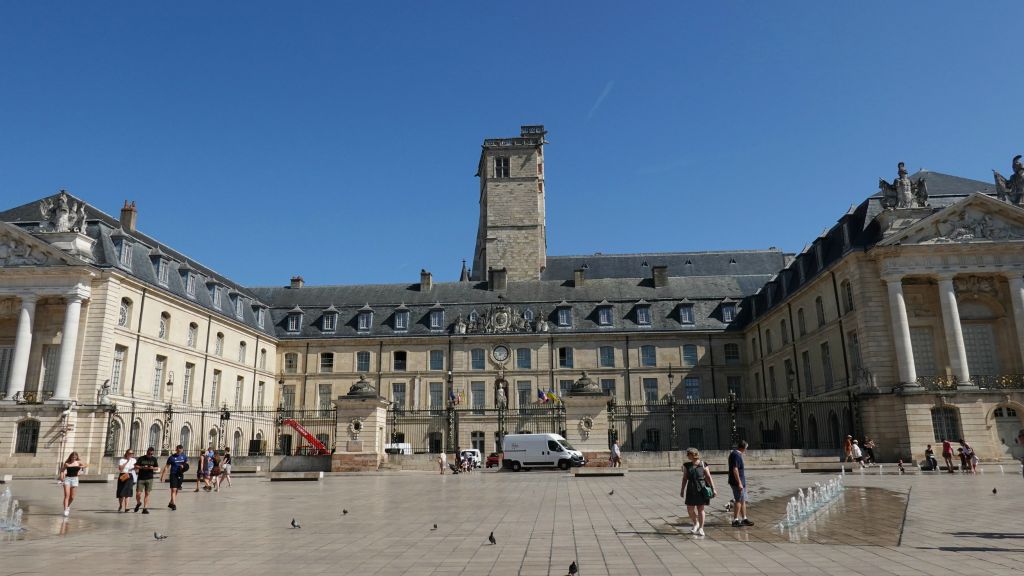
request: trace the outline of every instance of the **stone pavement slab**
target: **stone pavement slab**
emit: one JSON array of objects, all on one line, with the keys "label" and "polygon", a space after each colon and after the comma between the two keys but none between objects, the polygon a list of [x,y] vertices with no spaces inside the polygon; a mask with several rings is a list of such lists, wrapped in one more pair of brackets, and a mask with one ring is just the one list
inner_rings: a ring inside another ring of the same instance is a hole
[{"label": "stone pavement slab", "polygon": [[[153,494],[151,515],[117,514],[112,485],[81,486],[69,520],[61,516],[60,489],[53,481],[15,481],[8,485],[25,506],[28,531],[21,540],[0,539],[0,575],[66,573],[71,562],[77,575],[118,572],[129,557],[133,573],[262,574],[513,574],[562,575],[575,559],[583,576],[644,574],[761,575],[932,575],[953,570],[959,575],[1024,574],[1024,481],[1019,474],[880,476],[873,471],[849,475],[842,505],[823,511],[806,530],[778,531],[786,500],[798,489],[828,477],[791,471],[749,471],[753,529],[731,529],[721,496],[711,505],[706,538],[692,537],[679,494],[680,474],[665,472],[632,473],[624,477],[575,478],[565,472],[489,472],[455,475],[409,472],[327,477],[321,482],[271,483],[265,478],[244,478],[219,493],[182,493],[177,512],[168,511],[166,484]],[[154,530],[168,535],[168,540],[154,541]],[[301,530],[289,527],[292,517],[300,520]],[[723,475],[718,475],[720,492],[726,492]],[[493,530],[497,544],[486,541]]]}]

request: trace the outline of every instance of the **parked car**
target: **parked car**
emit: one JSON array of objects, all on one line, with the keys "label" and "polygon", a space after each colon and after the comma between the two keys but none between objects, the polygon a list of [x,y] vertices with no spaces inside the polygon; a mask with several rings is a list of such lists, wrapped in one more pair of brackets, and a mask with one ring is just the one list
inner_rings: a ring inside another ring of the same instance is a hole
[{"label": "parked car", "polygon": [[486,461],[486,468],[496,467],[500,465],[500,457],[498,453],[492,452],[487,456]]},{"label": "parked car", "polygon": [[468,459],[470,463],[473,468],[477,468],[481,467],[482,463],[482,456],[481,452],[477,449],[465,449],[460,453],[460,457],[464,459]]}]

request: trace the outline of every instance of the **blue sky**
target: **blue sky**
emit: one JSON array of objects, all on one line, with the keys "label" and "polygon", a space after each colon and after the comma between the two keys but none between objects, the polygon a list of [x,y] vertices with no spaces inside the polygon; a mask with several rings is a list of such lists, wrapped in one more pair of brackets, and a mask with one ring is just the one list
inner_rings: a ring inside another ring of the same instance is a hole
[{"label": "blue sky", "polygon": [[114,215],[125,198],[138,202],[140,229],[245,285],[279,285],[296,273],[317,284],[416,282],[423,267],[440,280],[455,280],[462,258],[471,260],[478,214],[477,160],[483,138],[517,135],[520,124],[544,123],[549,131],[546,162],[549,255],[766,248],[798,251],[850,207],[877,190],[877,177],[893,178],[896,163],[990,181],[992,168],[1008,173],[1011,156],[1023,152],[1019,23],[1024,20],[1024,2],[715,2],[695,3],[528,2],[510,3],[450,2],[199,2],[151,3],[0,2],[0,11],[0,206],[16,206],[64,188]]}]

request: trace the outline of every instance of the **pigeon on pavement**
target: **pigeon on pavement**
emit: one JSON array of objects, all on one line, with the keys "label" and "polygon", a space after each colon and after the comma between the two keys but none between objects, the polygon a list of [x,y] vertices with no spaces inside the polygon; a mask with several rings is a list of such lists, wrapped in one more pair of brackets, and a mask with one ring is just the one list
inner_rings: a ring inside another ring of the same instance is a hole
[{"label": "pigeon on pavement", "polygon": [[496,543],[496,539],[495,539],[493,531],[492,531],[489,536],[488,539],[491,545],[495,545]]},{"label": "pigeon on pavement", "polygon": [[995,488],[993,488],[992,491],[993,494],[997,494],[997,489]]},{"label": "pigeon on pavement", "polygon": [[569,569],[569,573],[568,571],[569,576],[576,576],[578,573],[578,567],[575,561],[574,561],[570,564]]},{"label": "pigeon on pavement", "polygon": [[301,528],[300,524],[293,518],[291,521],[291,527],[297,529]]},{"label": "pigeon on pavement", "polygon": [[167,536],[159,533],[158,532],[154,532],[154,539],[159,540],[167,539]]},{"label": "pigeon on pavement", "polygon": [[438,527],[437,524],[433,524],[433,526],[431,530],[437,530]]},{"label": "pigeon on pavement", "polygon": [[614,495],[614,489],[613,489],[607,494],[610,496]]},{"label": "pigeon on pavement", "polygon": [[342,511],[342,515],[346,515],[348,514],[348,510],[347,509],[343,509]]}]

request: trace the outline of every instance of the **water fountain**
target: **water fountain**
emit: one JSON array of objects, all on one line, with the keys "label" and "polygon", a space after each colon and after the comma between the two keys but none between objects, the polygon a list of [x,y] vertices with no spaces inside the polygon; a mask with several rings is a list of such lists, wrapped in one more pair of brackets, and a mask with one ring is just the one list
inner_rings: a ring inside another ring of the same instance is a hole
[{"label": "water fountain", "polygon": [[0,495],[0,532],[10,532],[14,533],[23,531],[22,524],[22,517],[23,513],[17,499],[13,499],[10,488],[5,488]]},{"label": "water fountain", "polygon": [[814,486],[808,487],[806,493],[801,487],[796,496],[791,497],[786,509],[786,516],[784,521],[779,523],[779,529],[792,528],[813,517],[815,513],[829,505],[842,495],[844,488],[844,475],[840,474],[824,483],[816,482]]}]

